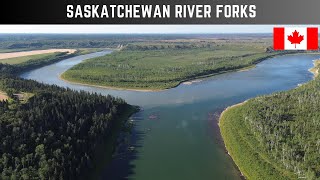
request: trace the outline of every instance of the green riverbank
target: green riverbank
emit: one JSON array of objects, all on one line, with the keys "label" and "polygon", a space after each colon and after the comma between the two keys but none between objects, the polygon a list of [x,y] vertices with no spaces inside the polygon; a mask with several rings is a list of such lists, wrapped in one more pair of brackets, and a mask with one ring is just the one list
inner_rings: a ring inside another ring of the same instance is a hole
[{"label": "green riverbank", "polygon": [[318,162],[320,156],[316,154],[319,148],[319,144],[318,140],[319,136],[319,114],[317,109],[320,96],[318,92],[320,88],[319,84],[320,80],[317,76],[319,67],[319,60],[313,63],[317,67],[309,69],[315,75],[315,79],[292,90],[273,94],[272,95],[259,97],[229,107],[220,115],[219,125],[224,142],[229,155],[230,155],[246,179],[295,179],[299,178],[310,179],[314,179],[319,178],[319,174],[320,168]]}]

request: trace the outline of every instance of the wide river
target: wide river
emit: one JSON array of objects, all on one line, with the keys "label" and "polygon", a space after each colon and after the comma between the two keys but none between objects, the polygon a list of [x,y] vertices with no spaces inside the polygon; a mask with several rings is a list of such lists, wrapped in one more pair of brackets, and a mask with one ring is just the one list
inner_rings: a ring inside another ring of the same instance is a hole
[{"label": "wide river", "polygon": [[319,55],[291,55],[272,58],[259,63],[255,68],[247,71],[227,73],[204,79],[200,82],[189,85],[181,85],[173,89],[157,92],[140,92],[120,90],[114,90],[70,84],[59,79],[59,75],[68,69],[86,59],[101,56],[112,52],[105,51],[79,56],[64,60],[55,64],[31,71],[22,75],[23,78],[36,80],[44,83],[57,85],[74,89],[100,93],[105,95],[110,94],[125,99],[128,103],[141,106],[144,110],[133,116],[135,126],[131,137],[127,139],[128,148],[122,148],[115,156],[111,164],[104,168],[100,176],[101,179],[126,179],[149,180],[197,180],[230,179],[240,179],[240,175],[232,160],[225,151],[224,146],[221,140],[217,120],[220,112],[226,107],[256,96],[294,88],[299,84],[311,80],[313,75],[307,70],[313,66],[312,60],[319,58]]}]

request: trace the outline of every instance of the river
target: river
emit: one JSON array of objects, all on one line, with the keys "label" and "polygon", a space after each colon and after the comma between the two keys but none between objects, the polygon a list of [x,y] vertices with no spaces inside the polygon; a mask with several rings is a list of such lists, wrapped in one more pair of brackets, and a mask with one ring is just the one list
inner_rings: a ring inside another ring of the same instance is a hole
[{"label": "river", "polygon": [[21,77],[49,84],[53,84],[74,89],[100,93],[105,95],[109,94],[123,98],[129,103],[143,107],[143,110],[132,117],[135,125],[132,134],[128,141],[130,148],[121,149],[111,163],[105,167],[99,178],[103,179],[172,180],[185,180],[234,179],[240,179],[240,175],[232,160],[225,151],[224,146],[221,140],[217,120],[220,112],[228,106],[256,96],[294,88],[299,84],[311,80],[313,75],[307,70],[313,66],[312,60],[317,59],[320,55],[292,55],[275,57],[261,62],[254,68],[247,71],[226,73],[208,78],[190,85],[182,84],[175,88],[158,92],[141,92],[121,90],[113,90],[72,84],[59,80],[59,75],[68,69],[86,59],[101,56],[112,52],[104,51],[70,58],[48,66],[25,73]]}]

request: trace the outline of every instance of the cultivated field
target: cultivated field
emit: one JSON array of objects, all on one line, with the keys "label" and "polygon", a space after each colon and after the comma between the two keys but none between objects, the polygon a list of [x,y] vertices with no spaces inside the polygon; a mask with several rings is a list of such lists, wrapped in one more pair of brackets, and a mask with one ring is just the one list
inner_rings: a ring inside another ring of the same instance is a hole
[{"label": "cultivated field", "polygon": [[32,60],[36,61],[35,60],[47,59],[56,55],[61,54],[59,53],[44,53],[46,54],[41,54],[35,55],[25,56],[13,58],[5,59],[0,59],[0,63],[14,65],[24,63],[28,61]]},{"label": "cultivated field", "polygon": [[34,55],[45,54],[59,52],[69,52],[67,53],[71,54],[77,51],[75,50],[77,49],[49,49],[45,50],[40,50],[28,51],[18,52],[4,53],[0,53],[0,61],[1,59],[18,58],[16,57],[30,56]]}]

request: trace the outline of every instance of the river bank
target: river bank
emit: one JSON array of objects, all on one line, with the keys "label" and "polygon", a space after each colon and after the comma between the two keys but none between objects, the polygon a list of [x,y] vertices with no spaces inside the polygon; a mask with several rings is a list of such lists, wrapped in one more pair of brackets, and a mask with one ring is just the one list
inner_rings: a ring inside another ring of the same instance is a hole
[{"label": "river bank", "polygon": [[[242,121],[248,117],[241,117],[243,113],[245,104],[250,100],[245,101],[228,107],[221,113],[218,123],[225,146],[227,152],[233,160],[236,165],[243,176],[247,179],[254,179],[261,176],[257,172],[265,173],[269,169],[271,173],[273,168],[279,170],[273,174],[279,174],[276,176],[266,173],[263,177],[268,177],[272,179],[280,178],[295,177],[292,172],[287,171],[276,162],[271,158],[269,156],[263,149],[259,149],[258,146],[259,142],[255,138],[253,134],[249,133],[251,131],[243,124],[246,122]],[[314,67],[310,68],[309,72],[313,73],[315,79],[318,75],[320,60],[313,60]],[[298,84],[298,88],[302,85]],[[252,164],[254,164],[254,170],[252,165]],[[249,160],[250,164],[247,164]],[[244,155],[247,154],[248,156]]]},{"label": "river bank", "polygon": [[114,87],[110,86],[105,86],[95,85],[83,83],[76,82],[68,80],[67,80],[63,77],[63,73],[59,75],[59,79],[63,81],[71,84],[78,85],[93,87],[105,89],[117,90],[124,91],[128,91],[145,92],[154,92],[165,91],[163,90],[159,90],[141,89],[121,88]]},{"label": "river bank", "polygon": [[108,86],[91,84],[78,82],[70,80],[67,80],[64,76],[64,75],[66,71],[59,74],[59,79],[63,81],[71,84],[87,86],[92,87],[107,89],[114,90],[127,91],[146,92],[159,92],[169,90],[177,87],[181,85],[181,84],[186,85],[192,85],[192,84],[201,82],[203,79],[208,78],[222,74],[234,72],[243,72],[248,71],[255,68],[258,63],[273,57],[275,56],[271,56],[267,58],[262,58],[262,60],[256,61],[258,62],[254,65],[251,65],[244,67],[234,69],[223,71],[217,73],[213,73],[205,75],[198,76],[186,79],[181,81],[176,85],[169,88],[163,89],[142,89],[128,88],[120,87]]},{"label": "river bank", "polygon": [[[284,56],[299,54],[319,54],[317,53],[308,53],[302,52],[304,53],[298,52],[299,53],[293,52],[295,53],[289,52],[279,52],[281,53],[273,54],[268,54],[255,60],[251,63],[246,65],[242,65],[233,69],[231,68],[219,71],[220,72],[206,72],[209,74],[204,74],[194,75],[194,76],[179,80],[180,81],[174,82],[170,82],[170,86],[168,85],[162,86],[165,88],[154,88],[150,87],[144,88],[136,88],[126,87],[125,83],[123,88],[121,84],[113,86],[105,85],[101,85],[101,83],[81,82],[81,79],[76,79],[68,77],[68,70],[60,74],[59,77],[62,80],[69,83],[74,84],[87,86],[100,88],[114,90],[128,91],[147,92],[159,92],[164,91],[175,88],[181,85],[190,85],[194,83],[197,83],[203,80],[203,79],[226,73],[235,72],[243,72],[248,71],[256,67],[256,65],[263,61],[273,58],[273,57]],[[168,83],[164,83],[162,84],[166,84]]]},{"label": "river bank", "polygon": [[320,65],[320,60],[318,59],[319,60],[314,60],[313,65],[314,63],[314,67],[310,68],[309,71],[314,74],[314,78],[316,78],[319,74],[319,70],[318,66]]},{"label": "river bank", "polygon": [[103,140],[105,141],[101,143],[99,147],[96,148],[95,156],[93,159],[93,163],[94,167],[92,168],[92,172],[89,174],[88,179],[99,179],[99,177],[103,168],[109,164],[113,158],[114,153],[116,153],[116,148],[120,145],[117,143],[122,142],[117,139],[122,137],[119,135],[124,132],[129,130],[130,132],[130,129],[126,129],[126,125],[128,122],[131,116],[138,112],[139,112],[139,107],[128,105],[130,107],[125,111],[127,112],[122,113],[118,120],[114,125],[115,127],[111,133],[110,131],[111,136],[107,136],[109,137]]},{"label": "river bank", "polygon": [[[310,74],[306,72],[310,66],[312,60],[309,55],[299,55],[291,57],[277,57],[261,63],[255,68],[245,72],[225,74],[206,79],[205,82],[188,85],[183,85],[173,89],[151,93],[144,93],[132,91],[120,91],[69,84],[57,77],[63,72],[86,59],[94,57],[93,55],[68,60],[24,74],[22,77],[73,89],[94,92],[104,95],[110,94],[125,99],[131,104],[142,106],[145,110],[138,116],[143,120],[136,123],[135,128],[139,137],[133,159],[131,155],[126,154],[114,157],[111,163],[103,171],[102,179],[109,179],[113,177],[136,179],[153,179],[157,180],[166,179],[183,179],[187,180],[198,179],[239,179],[240,174],[231,158],[226,154],[222,144],[216,144],[221,142],[212,132],[212,127],[208,125],[208,111],[212,114],[219,112],[228,105],[234,104],[257,96],[287,89],[310,80]],[[148,117],[153,114],[157,114],[158,120],[149,120]],[[101,53],[94,56],[104,55]],[[250,157],[250,153],[245,156]]]}]

